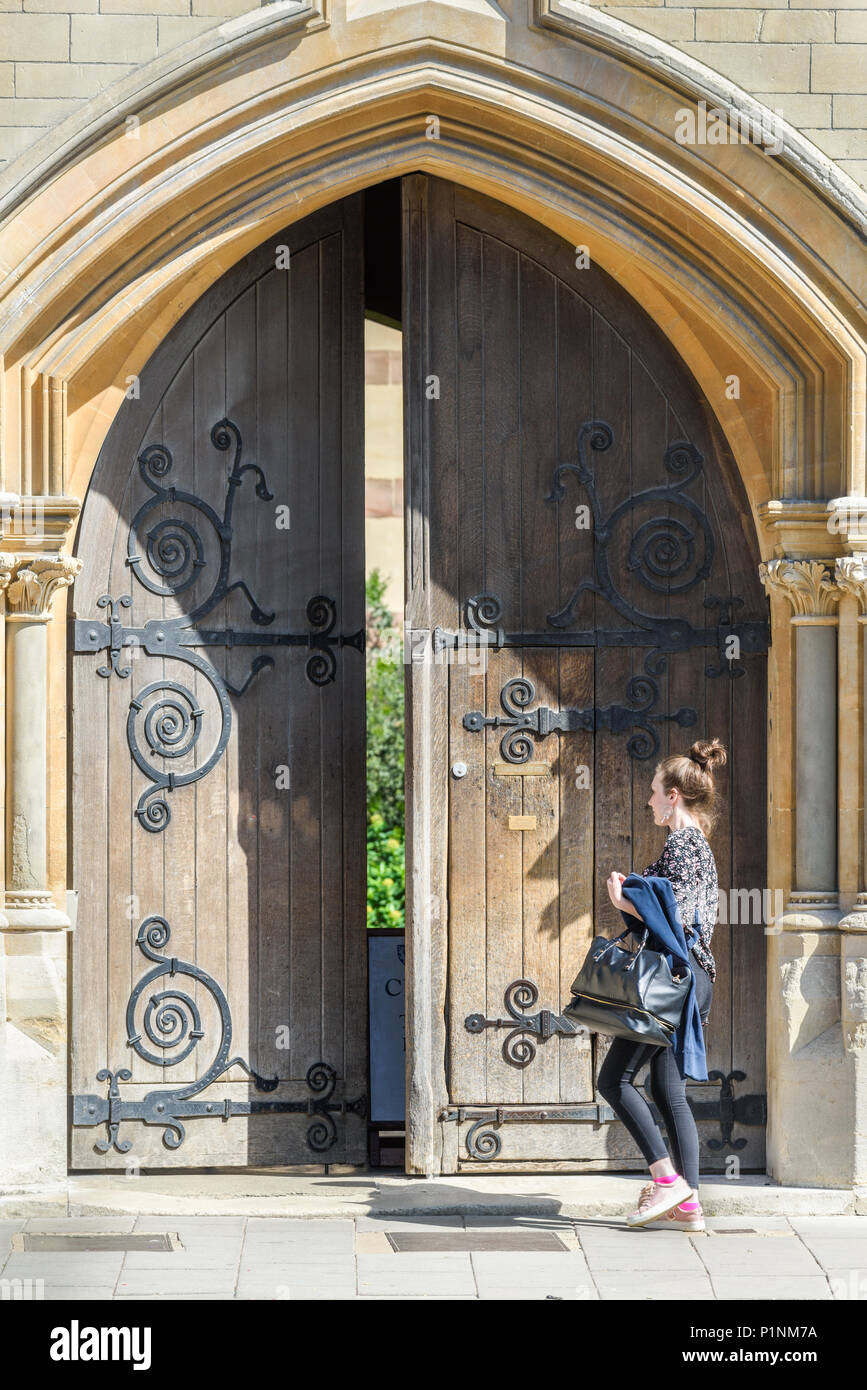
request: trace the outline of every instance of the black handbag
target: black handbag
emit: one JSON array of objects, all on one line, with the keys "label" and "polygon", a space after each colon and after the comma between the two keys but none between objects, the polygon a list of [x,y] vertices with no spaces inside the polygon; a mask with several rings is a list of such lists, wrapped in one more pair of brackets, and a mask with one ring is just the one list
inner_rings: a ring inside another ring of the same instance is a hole
[{"label": "black handbag", "polygon": [[634,931],[629,927],[617,938],[596,937],[571,988],[573,998],[563,1011],[565,1017],[592,1031],[663,1046],[671,1046],[693,981],[690,970],[682,965],[680,979],[675,977],[663,953],[647,948],[649,930],[645,925],[638,950],[634,953],[620,943]]}]

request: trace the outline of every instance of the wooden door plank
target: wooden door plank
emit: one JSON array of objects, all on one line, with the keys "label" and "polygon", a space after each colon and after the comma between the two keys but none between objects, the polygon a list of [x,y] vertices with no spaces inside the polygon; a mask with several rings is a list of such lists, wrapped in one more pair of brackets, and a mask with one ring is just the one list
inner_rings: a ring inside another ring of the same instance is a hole
[{"label": "wooden door plank", "polygon": [[[261,674],[257,702],[258,801],[256,887],[260,917],[249,961],[251,1004],[251,1047],[260,1073],[286,1081],[291,1075],[289,971],[289,936],[290,830],[293,790],[289,760],[289,743],[294,712],[293,683],[300,679],[292,652],[273,652],[274,666]],[[268,611],[275,611],[274,630],[290,631],[291,618],[288,589],[289,558],[297,538],[297,520],[290,506],[287,364],[288,303],[293,271],[274,268],[256,283],[258,461],[265,469],[274,500],[255,508],[257,541],[256,586]],[[287,530],[277,526],[278,518],[289,523]]]},{"label": "wooden door plank", "polygon": [[[535,983],[540,994],[537,1006],[556,1010],[559,1002],[560,966],[559,853],[559,782],[562,752],[561,735],[553,734],[535,740],[535,758],[549,766],[548,777],[523,779],[523,812],[535,819],[536,827],[520,833],[523,847],[523,975]],[[559,1042],[538,1043],[536,1057],[523,1072],[523,1103],[543,1102],[559,1093]],[[525,647],[523,654],[523,675],[536,688],[533,704],[558,709],[560,701],[557,651]]]},{"label": "wooden door plank", "polygon": [[[336,979],[330,1014],[326,1013],[326,1035],[342,1040],[344,1084],[350,1100],[368,1089],[368,971],[366,895],[366,683],[365,656],[348,648],[341,658],[341,703],[343,835],[340,909],[344,941],[342,979],[338,996]],[[366,617],[365,574],[364,383],[364,323],[363,198],[359,195],[343,202],[341,317],[336,327],[340,334],[339,384],[342,532],[339,602],[344,631],[349,634],[364,628]],[[343,1152],[346,1163],[367,1161],[367,1133],[364,1121],[348,1117],[344,1124]],[[329,989],[333,972],[325,972]]]},{"label": "wooden door plank", "polygon": [[458,660],[449,666],[450,720],[449,766],[464,762],[468,772],[461,778],[450,776],[449,817],[449,917],[450,1099],[459,1103],[487,1093],[486,1068],[486,1044],[478,1035],[469,1033],[464,1026],[467,1016],[481,1012],[486,993],[485,761],[484,741],[480,735],[463,728],[463,713],[485,708],[485,676],[478,669]]},{"label": "wooden door plank", "polygon": [[[312,1064],[321,1060],[322,909],[321,774],[323,755],[322,690],[308,681],[305,671],[308,653],[302,647],[291,652],[296,707],[292,730],[291,783],[293,787],[290,898],[292,922],[305,922],[305,930],[293,933],[290,946],[290,1019],[292,1035],[292,1074],[300,1079]],[[292,516],[298,520],[291,558],[291,622],[296,631],[308,627],[307,603],[322,587],[319,547],[322,527],[320,442],[323,406],[320,364],[320,254],[318,244],[298,250],[292,257],[289,335],[289,377],[294,385],[290,405]]]},{"label": "wooden door plank", "polygon": [[[612,870],[627,874],[632,871],[632,774],[628,750],[623,736],[601,731],[595,737],[593,783],[595,790],[595,915],[596,932],[614,937],[624,930],[623,919],[609,901],[606,881]],[[593,418],[607,423],[613,431],[613,444],[607,452],[588,451],[602,517],[607,519],[616,504],[631,492],[631,430],[628,347],[598,314],[594,315],[593,354]],[[633,654],[627,649],[602,647],[596,652],[594,705],[598,708],[613,704],[627,704]],[[622,525],[608,547],[610,571],[614,584],[622,584],[627,575],[628,535]],[[596,628],[618,626],[623,620],[610,603],[594,595],[593,617]],[[595,1037],[595,1060],[596,1076],[610,1044],[608,1036],[599,1033]]]}]

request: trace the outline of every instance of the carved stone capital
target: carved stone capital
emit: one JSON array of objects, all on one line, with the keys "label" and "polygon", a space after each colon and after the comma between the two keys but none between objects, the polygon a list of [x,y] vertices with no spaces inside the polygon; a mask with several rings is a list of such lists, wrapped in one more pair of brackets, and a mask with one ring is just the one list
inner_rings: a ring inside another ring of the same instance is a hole
[{"label": "carved stone capital", "polygon": [[760,563],[759,568],[760,580],[768,592],[773,591],[784,594],[789,599],[795,617],[831,617],[843,591],[835,582],[833,569],[827,564],[812,560],[793,560],[781,559]]},{"label": "carved stone capital", "polygon": [[6,587],[7,619],[46,620],[51,616],[50,607],[53,596],[58,589],[70,586],[82,568],[83,560],[77,557],[57,555],[38,555],[34,556],[0,556],[0,560],[7,559],[13,561]]},{"label": "carved stone capital", "polygon": [[4,554],[0,553],[0,592],[5,591],[11,581],[19,559],[14,555]]},{"label": "carved stone capital", "polygon": [[836,583],[842,591],[854,594],[858,600],[861,613],[867,612],[867,556],[860,555],[838,558],[835,563]]}]

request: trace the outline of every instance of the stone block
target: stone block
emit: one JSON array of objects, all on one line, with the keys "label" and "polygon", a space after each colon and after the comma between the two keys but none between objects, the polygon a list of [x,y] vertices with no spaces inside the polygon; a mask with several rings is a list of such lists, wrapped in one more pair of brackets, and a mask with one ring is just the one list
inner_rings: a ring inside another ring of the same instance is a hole
[{"label": "stone block", "polygon": [[56,124],[80,104],[74,100],[0,99],[0,127],[44,127]]},{"label": "stone block", "polygon": [[144,15],[101,15],[71,16],[71,61],[86,62],[99,53],[117,63],[143,64],[155,56],[157,51],[157,18]]},{"label": "stone block", "polygon": [[788,11],[784,12],[780,11],[769,13],[764,16],[759,37],[762,42],[775,43],[815,42],[830,43],[835,41],[834,22],[834,15],[832,11],[815,9],[796,12]]},{"label": "stone block", "polygon": [[161,17],[159,21],[159,41],[158,50],[160,54],[180,45],[217,26],[220,21],[218,17],[175,18]]},{"label": "stone block", "polygon": [[[811,140],[826,154],[834,160],[847,159],[867,159],[867,129],[819,129],[805,128],[802,133]],[[852,962],[846,963],[852,968]]]},{"label": "stone block", "polygon": [[[839,13],[836,17],[836,31],[834,36],[837,43],[848,44],[867,44],[867,9],[862,9]],[[867,66],[862,71],[862,91],[867,79]]]},{"label": "stone block", "polygon": [[859,93],[864,91],[865,77],[867,70],[867,44],[817,44],[812,47],[812,64],[809,87],[811,91],[837,93],[842,92]]},{"label": "stone block", "polygon": [[250,0],[192,0],[192,16],[212,16],[221,19],[232,17],[246,13],[251,7]]},{"label": "stone block", "polygon": [[153,16],[190,16],[190,0],[100,0],[100,13],[105,14],[133,14]]},{"label": "stone block", "polygon": [[[864,95],[836,95],[832,97],[833,109],[833,127],[861,129],[865,123],[865,107],[867,100]],[[824,124],[824,122],[805,121],[805,124],[814,125]]]},{"label": "stone block", "polygon": [[[788,9],[787,0],[737,0],[736,8],[741,9],[767,10],[773,8]],[[685,6],[694,6],[696,10],[705,9],[711,10],[721,8],[719,0],[668,0],[672,7],[678,7],[681,3]]]},{"label": "stone block", "polygon": [[[23,7],[25,12],[36,13],[55,13],[62,14],[85,13],[97,13],[100,7],[99,0],[23,0]],[[148,0],[139,0],[140,6],[145,6]]]},{"label": "stone block", "polygon": [[735,42],[720,43],[680,42],[677,47],[748,90],[762,88],[765,92],[810,90],[810,46],[805,44],[766,45]]},{"label": "stone block", "polygon": [[37,53],[44,62],[66,62],[69,56],[69,19],[64,15],[37,15],[21,14],[0,14],[0,53],[4,60],[30,59]]},{"label": "stone block", "polygon": [[665,40],[690,39],[695,38],[695,13],[690,9],[636,7],[622,6],[613,7],[606,5],[598,7],[604,11],[610,12],[614,17]]},{"label": "stone block", "polygon": [[757,100],[768,106],[798,129],[808,126],[819,128],[831,125],[831,97],[825,94],[783,93],[770,93],[763,91],[754,93]]},{"label": "stone block", "polygon": [[758,40],[765,16],[757,9],[732,9],[706,10],[697,12],[695,22],[695,37],[696,41],[719,42],[754,42]]},{"label": "stone block", "polygon": [[95,63],[79,63],[59,64],[36,62],[24,62],[16,64],[15,77],[17,98],[29,99],[74,98],[83,99],[97,94],[132,70],[133,64]]}]

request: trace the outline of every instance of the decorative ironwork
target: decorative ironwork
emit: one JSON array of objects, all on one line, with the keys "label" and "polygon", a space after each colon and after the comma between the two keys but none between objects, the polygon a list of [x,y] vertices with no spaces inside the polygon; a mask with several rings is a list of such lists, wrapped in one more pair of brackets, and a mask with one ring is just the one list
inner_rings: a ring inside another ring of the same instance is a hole
[{"label": "decorative ironwork", "polygon": [[719,1105],[722,1140],[712,1139],[708,1141],[710,1147],[716,1150],[726,1148],[739,1150],[745,1147],[747,1141],[742,1137],[732,1141],[731,1135],[733,1126],[737,1119],[737,1109],[738,1101],[733,1092],[732,1081],[744,1081],[747,1075],[739,1069],[726,1074],[718,1070],[713,1070],[708,1073],[708,1080],[719,1080],[721,1084]]},{"label": "decorative ironwork", "polygon": [[554,473],[548,501],[559,503],[567,495],[563,475],[574,474],[587,493],[593,519],[595,578],[582,580],[560,612],[548,615],[548,622],[555,628],[568,628],[582,592],[586,590],[600,595],[621,615],[641,629],[652,632],[657,640],[655,661],[653,650],[644,661],[648,674],[659,674],[665,667],[665,653],[692,645],[692,626],[680,618],[658,616],[636,607],[619,591],[612,576],[608,547],[619,522],[629,513],[645,505],[659,503],[680,509],[692,522],[692,526],[668,514],[656,516],[642,523],[632,535],[626,568],[651,592],[668,596],[687,593],[710,576],[716,547],[710,525],[698,503],[684,491],[701,473],[703,458],[697,449],[684,439],[668,445],[663,462],[673,482],[636,493],[621,501],[607,517],[603,516],[586,450],[606,452],[614,442],[614,433],[606,422],[597,420],[582,423],[578,439],[578,462],[560,463]]},{"label": "decorative ironwork", "polygon": [[[730,637],[737,637],[740,655],[766,652],[771,638],[768,620],[734,621],[734,609],[744,606],[741,597],[708,595],[703,606],[720,611],[716,623],[699,629],[683,618],[654,614],[636,606],[617,587],[612,576],[609,546],[620,522],[637,508],[657,504],[680,511],[685,519],[663,514],[640,523],[632,537],[626,567],[649,592],[667,596],[687,593],[711,576],[716,547],[709,522],[698,503],[684,490],[700,476],[704,459],[689,441],[675,441],[666,450],[663,463],[673,481],[629,496],[604,517],[588,458],[588,449],[602,454],[614,444],[614,432],[606,422],[592,419],[581,424],[578,440],[578,462],[562,462],[554,471],[551,490],[545,500],[559,505],[566,495],[564,475],[573,474],[586,491],[593,519],[593,577],[581,581],[561,610],[547,616],[548,632],[507,632],[502,623],[502,603],[496,594],[474,594],[464,605],[465,630],[453,632],[437,627],[433,635],[433,651],[484,644],[494,650],[509,647],[649,647],[643,668],[649,678],[663,673],[668,654],[698,648],[717,649],[719,664],[704,667],[710,678],[726,673],[733,680],[745,674],[743,666],[726,652]],[[596,626],[582,630],[570,628],[581,596],[586,590],[604,599],[631,625],[619,628]]]},{"label": "decorative ironwork", "polygon": [[650,759],[659,750],[659,738],[650,721],[672,721],[683,727],[695,724],[698,716],[694,708],[682,707],[674,713],[651,712],[659,696],[658,685],[650,676],[636,676],[627,682],[627,698],[635,702],[630,706],[619,705],[553,710],[545,706],[522,713],[535,697],[535,687],[529,679],[522,677],[511,678],[501,689],[500,698],[506,716],[486,716],[480,710],[464,714],[463,724],[469,731],[480,732],[487,726],[508,728],[499,745],[503,758],[510,763],[519,764],[529,760],[535,748],[529,736],[544,737],[554,731],[563,732],[605,729],[615,733],[638,729],[627,742],[627,751],[636,760]]},{"label": "decorative ironwork", "polygon": [[465,1028],[472,1033],[481,1033],[487,1028],[507,1028],[511,1030],[503,1041],[502,1054],[506,1062],[519,1068],[527,1067],[536,1057],[536,1046],[526,1034],[530,1034],[544,1041],[557,1034],[569,1035],[586,1034],[586,1030],[560,1014],[544,1009],[532,1014],[525,1013],[537,1002],[539,995],[537,986],[530,979],[520,978],[510,983],[504,994],[504,1004],[509,1014],[508,1018],[489,1018],[479,1013],[469,1015],[465,1020]]},{"label": "decorative ironwork", "polygon": [[[84,1127],[107,1124],[108,1136],[95,1141],[95,1149],[103,1154],[113,1147],[118,1153],[128,1153],[133,1141],[119,1138],[119,1124],[132,1119],[163,1127],[163,1141],[169,1149],[177,1149],[185,1139],[184,1119],[206,1116],[230,1117],[263,1113],[301,1113],[317,1117],[307,1130],[306,1143],[313,1152],[324,1152],[336,1142],[337,1133],[331,1112],[352,1113],[364,1117],[368,1111],[366,1094],[353,1101],[332,1101],[337,1072],[323,1060],[312,1065],[305,1076],[311,1098],[295,1101],[202,1101],[192,1100],[236,1064],[246,1072],[259,1092],[274,1092],[279,1079],[262,1077],[239,1056],[230,1058],[232,1024],[227,998],[216,981],[196,965],[162,954],[172,933],[164,918],[151,915],[140,924],[135,944],[156,966],[133,987],[126,1014],[127,1044],[147,1063],[165,1068],[175,1066],[187,1058],[205,1035],[199,1008],[189,993],[174,986],[174,976],[183,974],[200,983],[212,997],[220,1014],[219,1044],[211,1064],[197,1081],[173,1090],[155,1089],[139,1100],[122,1100],[118,1082],[132,1080],[130,1068],[100,1069],[96,1080],[109,1082],[107,1097],[86,1094],[73,1096],[73,1124]],[[157,981],[169,977],[170,987],[148,995],[137,1027],[137,1005]]]},{"label": "decorative ironwork", "polygon": [[[474,1121],[464,1138],[469,1159],[491,1162],[502,1152],[501,1126],[508,1123],[541,1123],[587,1121],[595,1123],[611,1123],[618,1118],[611,1107],[602,1103],[526,1107],[514,1105],[494,1106],[451,1106],[440,1111],[439,1119],[443,1121]],[[742,1136],[732,1140],[732,1126],[761,1127],[767,1123],[767,1097],[762,1094],[748,1094],[734,1098],[729,1081],[746,1079],[742,1072],[732,1072],[727,1079],[718,1071],[709,1072],[709,1080],[723,1079],[719,1100],[689,1100],[695,1121],[720,1123],[722,1137],[707,1139],[708,1147],[714,1150],[742,1150],[749,1141]],[[648,1093],[648,1103],[653,1120],[664,1128],[664,1120]]]},{"label": "decorative ironwork", "polygon": [[[274,621],[275,613],[260,608],[243,579],[229,583],[232,542],[232,512],[236,494],[247,472],[257,475],[256,494],[261,500],[273,500],[260,466],[242,463],[242,439],[236,424],[225,418],[212,427],[210,438],[219,451],[234,450],[222,517],[205,501],[188,492],[161,483],[174,466],[171,453],[163,444],[148,446],[138,457],[140,474],[152,494],[140,507],[130,525],[126,562],[138,581],[151,594],[174,598],[189,590],[206,566],[206,549],[197,528],[184,517],[163,517],[144,531],[148,518],[157,506],[185,504],[203,514],[219,544],[219,567],[213,589],[191,612],[171,619],[152,619],[140,627],[125,627],[120,610],[132,606],[131,595],[99,597],[98,606],[112,612],[108,623],[77,619],[74,626],[74,651],[81,654],[109,650],[109,663],[96,668],[98,676],[128,678],[132,667],[120,665],[123,648],[142,648],[148,655],[181,660],[200,672],[214,690],[219,704],[221,725],[214,747],[198,767],[179,773],[158,764],[187,756],[199,740],[205,713],[191,691],[179,682],[164,677],[149,684],[131,699],[126,734],[133,760],[152,784],[141,794],[135,813],[144,829],[159,834],[172,817],[164,794],[204,778],[221,758],[231,735],[232,713],[228,695],[242,696],[258,672],[275,664],[271,655],[256,655],[242,685],[233,685],[192,648],[305,646],[311,651],[305,666],[308,681],[320,687],[334,680],[336,671],[335,648],[352,647],[363,653],[365,638],[364,627],[349,636],[334,632],[337,617],[335,599],[317,593],[307,604],[308,631],[298,633],[199,628],[199,621],[233,591],[241,590],[250,604],[252,622],[262,629]],[[158,580],[145,571],[144,560]]]},{"label": "decorative ironwork", "polygon": [[[503,1001],[510,1017],[488,1017],[480,1013],[469,1014],[465,1020],[465,1028],[472,1033],[481,1033],[487,1028],[510,1030],[503,1043],[502,1056],[508,1064],[522,1070],[536,1058],[536,1045],[526,1033],[545,1041],[554,1036],[588,1036],[592,1031],[549,1009],[542,1009],[532,1014],[525,1013],[538,1002],[539,989],[529,978],[520,978],[507,985]],[[500,1137],[489,1125],[499,1126],[507,1121],[526,1123],[577,1119],[607,1122],[617,1118],[613,1109],[601,1102],[565,1106],[523,1107],[450,1107],[441,1113],[440,1119],[477,1119],[465,1138],[469,1157],[488,1160],[496,1157],[501,1149]],[[746,1074],[739,1070],[725,1074],[718,1070],[708,1072],[708,1082],[720,1081],[719,1099],[712,1101],[689,1101],[695,1120],[718,1120],[722,1138],[706,1140],[711,1149],[741,1150],[748,1144],[745,1138],[732,1139],[733,1125],[757,1126],[766,1124],[767,1108],[765,1095],[734,1096],[732,1081],[746,1081]],[[654,1105],[648,1076],[643,1085],[655,1121],[664,1123]]]}]

